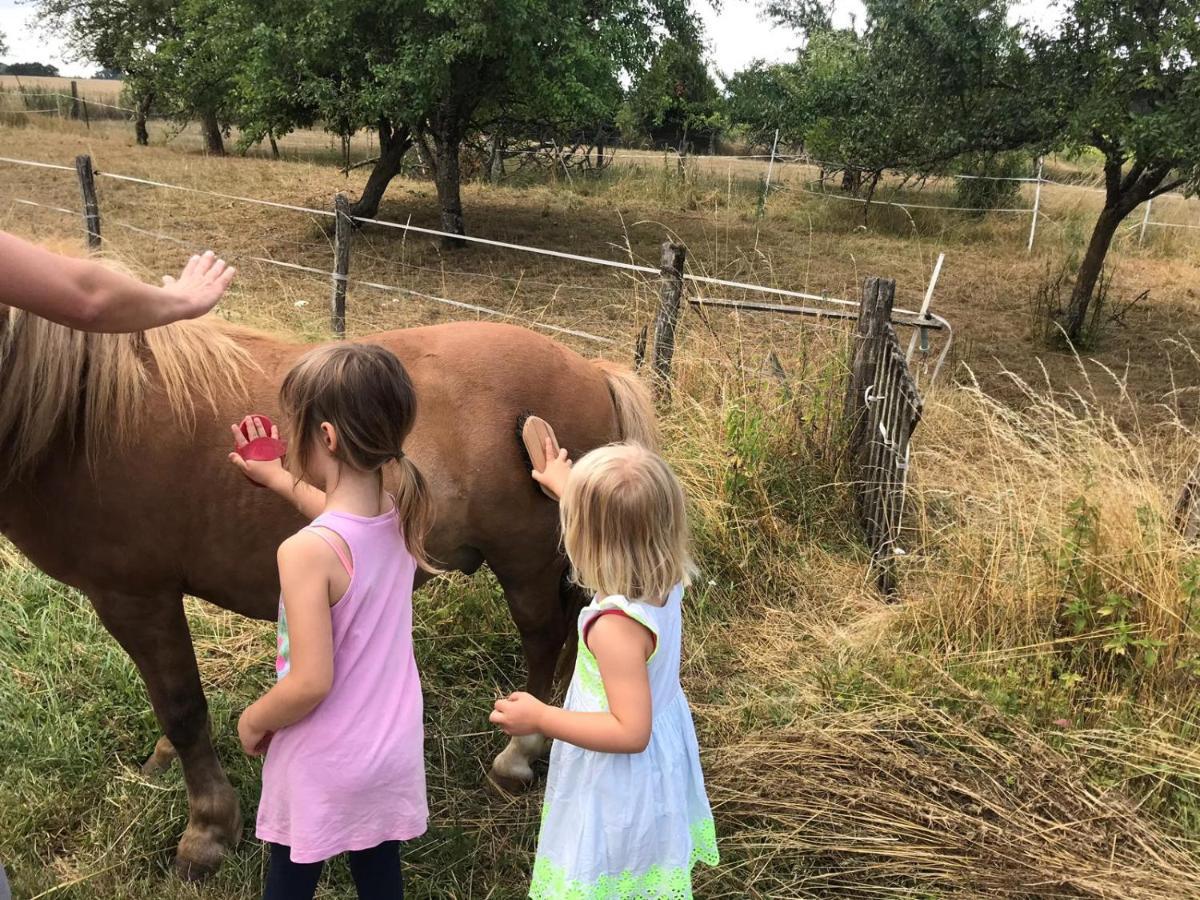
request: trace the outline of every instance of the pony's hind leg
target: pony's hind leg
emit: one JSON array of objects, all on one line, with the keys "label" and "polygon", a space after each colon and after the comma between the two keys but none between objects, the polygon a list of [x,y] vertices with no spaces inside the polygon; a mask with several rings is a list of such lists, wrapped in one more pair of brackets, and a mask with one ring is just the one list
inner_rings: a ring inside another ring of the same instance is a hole
[{"label": "pony's hind leg", "polygon": [[186,879],[202,878],[212,873],[240,838],[242,825],[239,798],[223,772],[211,742],[208,713],[180,595],[139,597],[107,592],[91,594],[91,599],[103,624],[129,654],[143,676],[155,714],[165,735],[156,748],[155,758],[166,745],[172,746],[181,763],[187,787],[190,813],[188,824],[179,842],[176,860],[177,872]]},{"label": "pony's hind leg", "polygon": [[[570,625],[568,620],[567,595],[563,590],[564,560],[558,559],[534,571],[507,572],[492,565],[503,588],[514,621],[518,628],[527,665],[526,690],[543,701],[552,700],[556,668]],[[529,787],[534,778],[532,763],[549,751],[549,740],[540,734],[511,738],[507,746],[495,759],[489,776],[492,782],[504,790],[515,792]]]},{"label": "pony's hind leg", "polygon": [[159,738],[150,756],[143,764],[142,773],[147,776],[155,776],[168,770],[178,755],[169,739],[164,735]]}]

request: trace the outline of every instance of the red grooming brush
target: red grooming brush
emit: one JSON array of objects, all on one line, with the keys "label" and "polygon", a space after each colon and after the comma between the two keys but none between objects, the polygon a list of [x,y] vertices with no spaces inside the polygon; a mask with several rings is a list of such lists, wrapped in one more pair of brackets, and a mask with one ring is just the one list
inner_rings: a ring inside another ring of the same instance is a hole
[{"label": "red grooming brush", "polygon": [[248,418],[258,420],[267,436],[252,437],[245,421],[239,426],[247,442],[240,447],[235,447],[235,451],[246,461],[271,461],[282,458],[286,454],[287,446],[285,442],[276,437],[270,436],[274,430],[274,425],[268,416],[256,414]]}]

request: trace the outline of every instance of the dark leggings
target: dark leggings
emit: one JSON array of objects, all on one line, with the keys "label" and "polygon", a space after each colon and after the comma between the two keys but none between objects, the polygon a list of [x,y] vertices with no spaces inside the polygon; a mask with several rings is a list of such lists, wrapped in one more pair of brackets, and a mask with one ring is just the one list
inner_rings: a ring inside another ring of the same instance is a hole
[{"label": "dark leggings", "polygon": [[[349,852],[349,864],[360,900],[403,900],[403,886],[400,862],[400,846],[398,841],[387,841],[373,848]],[[270,860],[263,900],[312,900],[324,863],[295,863],[290,860],[290,847],[272,843],[270,847]]]}]

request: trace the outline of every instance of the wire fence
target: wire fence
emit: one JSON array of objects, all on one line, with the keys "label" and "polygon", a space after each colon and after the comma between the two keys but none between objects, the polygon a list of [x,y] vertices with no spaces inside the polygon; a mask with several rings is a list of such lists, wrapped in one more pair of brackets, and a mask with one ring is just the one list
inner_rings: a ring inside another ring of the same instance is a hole
[{"label": "wire fence", "polygon": [[[864,286],[862,301],[854,301],[686,272],[686,247],[666,242],[660,268],[474,236],[474,242],[503,249],[611,268],[638,276],[656,276],[660,299],[654,330],[652,381],[659,393],[670,389],[671,356],[686,283],[696,288],[718,287],[809,301],[819,305],[801,306],[696,296],[687,301],[702,308],[730,308],[740,311],[857,320],[855,347],[847,384],[847,415],[858,437],[853,456],[858,516],[878,571],[878,584],[886,595],[894,590],[894,560],[903,553],[899,545],[911,436],[920,418],[921,399],[909,367],[917,341],[926,356],[930,332],[944,332],[943,349],[930,379],[935,379],[954,336],[949,322],[929,309],[944,256],[939,256],[919,311],[892,309],[895,282],[871,277]],[[93,179],[104,178],[145,188],[187,192],[272,209],[282,209],[335,220],[332,268],[238,251],[226,254],[229,259],[321,280],[332,287],[331,318],[333,330],[345,329],[345,291],[351,286],[399,296],[406,296],[607,346],[619,343],[617,339],[581,329],[535,320],[516,313],[387,282],[349,276],[351,221],[459,240],[464,236],[429,228],[350,216],[344,194],[336,197],[333,211],[95,170],[87,156],[78,158],[74,167],[39,161],[0,157],[0,164],[76,174],[85,200],[85,229],[92,247],[107,239],[101,231],[115,228],[191,250],[200,250],[196,240],[108,216],[101,218]],[[14,205],[77,218],[82,211],[23,197],[9,196]],[[914,329],[907,355],[901,351],[894,331],[897,326]],[[769,376],[734,362],[728,359],[751,376]],[[327,242],[315,249],[330,250]],[[645,330],[641,339],[644,354]]]},{"label": "wire fence", "polygon": [[[1035,190],[1032,206],[973,206],[946,204],[930,204],[885,198],[871,198],[824,189],[825,177],[815,180],[803,178],[798,186],[786,184],[780,177],[774,177],[776,166],[792,165],[806,169],[817,169],[824,175],[855,168],[846,164],[815,159],[805,154],[787,154],[783,153],[728,155],[686,155],[674,150],[667,150],[683,166],[709,162],[715,166],[739,161],[764,163],[766,168],[760,184],[761,202],[764,206],[770,193],[794,191],[830,201],[908,210],[929,210],[976,214],[1028,215],[1031,220],[1028,248],[1031,252],[1039,221],[1047,215],[1041,208],[1041,187],[1048,186],[1067,191],[1078,191],[1093,194],[1106,194],[1105,188],[1049,178],[1043,175],[1043,160],[1038,158],[1036,176],[1000,176],[964,173],[941,173],[932,176],[916,178],[903,177],[903,183],[915,181],[922,185],[939,180],[1009,182],[1023,186],[1032,185]],[[1138,244],[1144,243],[1146,227],[1200,230],[1200,223],[1171,222],[1150,217],[1150,211],[1156,201],[1162,203],[1171,200],[1186,203],[1200,214],[1200,204],[1194,196],[1173,192],[1167,192],[1144,202],[1145,215],[1141,222],[1129,225],[1130,230],[1139,229]]]},{"label": "wire fence", "polygon": [[[355,223],[452,240],[628,273],[650,285],[652,278],[664,284],[673,280],[692,285],[699,295],[688,299],[693,305],[729,308],[745,312],[807,316],[813,318],[856,318],[859,303],[837,297],[709,276],[684,270],[681,257],[678,271],[621,260],[599,257],[473,235],[461,235],[405,222],[351,216],[338,211],[195,187],[95,169],[94,177],[158,190],[181,192],[242,204],[301,213],[319,220],[335,220],[341,215]],[[243,261],[328,280],[334,289],[352,286],[405,296],[574,337],[599,345],[614,345],[618,340],[587,329],[549,323],[490,306],[383,281],[351,277],[335,265],[327,268],[291,260],[234,251],[225,255],[234,262]],[[938,367],[953,343],[953,329],[948,321],[928,309],[928,296],[921,311],[895,309],[894,324],[919,330],[922,349],[927,348],[929,332],[943,332],[944,339]],[[705,297],[703,291],[716,288],[808,301],[809,305],[764,304]],[[195,242],[169,233],[160,228],[148,228],[118,219],[106,220],[108,225],[196,250]],[[36,160],[0,156],[0,164],[71,173],[83,178],[76,167]],[[13,202],[26,207],[38,207],[63,215],[79,215],[77,211],[14,195]],[[100,240],[98,219],[85,227],[96,230],[95,239]],[[335,261],[340,256],[333,246]]]},{"label": "wire fence", "polygon": [[[1006,176],[963,173],[942,173],[919,180],[922,184],[931,180],[1008,182],[1036,187],[1032,206],[971,206],[947,204],[930,204],[883,198],[879,199],[845,195],[824,189],[824,177],[817,181],[806,179],[797,187],[791,187],[772,177],[776,166],[794,165],[818,170],[823,173],[843,171],[850,167],[844,163],[815,159],[807,154],[778,152],[778,131],[770,154],[689,155],[670,150],[683,166],[703,159],[707,163],[758,162],[767,164],[762,187],[762,203],[771,192],[795,191],[827,201],[909,210],[945,211],[972,214],[1027,215],[1031,220],[1027,250],[1032,251],[1039,220],[1046,215],[1041,209],[1041,186],[1051,185],[1058,189],[1104,194],[1103,188],[1043,177],[1040,158],[1036,176]],[[22,109],[16,111],[78,119],[76,103],[127,113],[131,121],[138,112],[133,108],[64,93],[36,90],[30,96],[67,101],[55,107]],[[1155,200],[1162,202],[1169,198],[1190,202],[1193,198],[1172,192],[1145,202],[1145,219],[1130,227],[1139,229],[1138,243],[1144,243],[1146,228],[1200,230],[1200,223],[1171,222],[1152,218],[1150,212]],[[279,138],[312,149],[319,147],[334,152],[338,136],[328,132],[327,140],[297,141],[297,132]],[[558,148],[535,148],[508,147],[497,150],[506,158],[528,154],[561,154]],[[622,164],[639,159],[635,150],[621,155]],[[607,166],[614,165],[620,150],[610,147]],[[19,92],[13,92],[13,96],[25,96]],[[147,118],[171,118],[155,115]]]}]

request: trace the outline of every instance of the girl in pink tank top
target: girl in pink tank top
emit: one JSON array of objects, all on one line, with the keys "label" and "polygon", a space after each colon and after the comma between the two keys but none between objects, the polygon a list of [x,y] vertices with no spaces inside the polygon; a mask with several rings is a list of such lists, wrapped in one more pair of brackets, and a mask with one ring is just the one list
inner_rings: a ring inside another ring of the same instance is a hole
[{"label": "girl in pink tank top", "polygon": [[[424,479],[402,450],[416,413],[412,383],[398,358],[380,346],[340,344],[311,351],[288,373],[281,390],[281,405],[291,425],[290,475],[279,462],[248,462],[237,451],[229,457],[249,478],[291,499],[313,523],[282,543],[278,555],[281,588],[276,685],[241,714],[238,735],[248,755],[266,754],[256,834],[271,847],[264,900],[306,900],[314,895],[324,859],[347,852],[360,899],[402,898],[399,843],[426,831],[427,809],[423,750],[422,697],[412,640],[412,592],[417,566],[429,566],[422,547],[431,522],[431,503]],[[250,417],[233,431],[239,451],[250,438],[269,437],[260,418]],[[391,461],[399,461],[400,488],[393,498],[383,490],[382,468]]]}]

